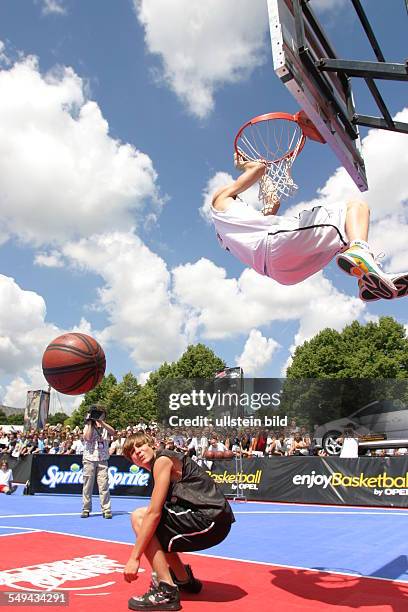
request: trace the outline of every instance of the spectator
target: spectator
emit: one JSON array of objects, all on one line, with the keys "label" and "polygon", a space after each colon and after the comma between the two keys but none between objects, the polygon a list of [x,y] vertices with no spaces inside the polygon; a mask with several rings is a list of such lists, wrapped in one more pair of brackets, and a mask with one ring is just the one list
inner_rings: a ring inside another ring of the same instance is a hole
[{"label": "spectator", "polygon": [[289,451],[289,455],[309,455],[309,450],[308,446],[304,440],[303,440],[301,435],[300,432],[294,434],[294,437]]},{"label": "spectator", "polygon": [[108,520],[112,518],[109,488],[108,470],[109,448],[111,436],[115,434],[115,429],[105,422],[106,414],[106,408],[100,404],[96,404],[90,407],[90,411],[87,416],[83,434],[85,442],[85,448],[83,454],[83,489],[82,493],[83,503],[83,509],[81,514],[81,518],[88,518],[90,514],[92,503],[92,494],[95,478],[97,479],[100,500],[103,517]]},{"label": "spectator", "polygon": [[345,427],[344,431],[342,436],[337,439],[337,442],[342,445],[340,453],[340,458],[358,458],[359,435],[354,431],[354,423],[348,423]]},{"label": "spectator", "polygon": [[13,476],[12,471],[9,467],[7,460],[2,460],[0,464],[0,493],[11,494],[18,488],[13,484]]},{"label": "spectator", "polygon": [[218,435],[216,434],[212,434],[209,445],[208,450],[213,452],[216,451],[223,451],[227,450],[225,445],[223,443],[219,442]]},{"label": "spectator", "polygon": [[82,455],[84,450],[84,441],[82,433],[80,434],[76,433],[75,435],[74,433],[74,440],[72,446],[73,449],[75,454]]}]

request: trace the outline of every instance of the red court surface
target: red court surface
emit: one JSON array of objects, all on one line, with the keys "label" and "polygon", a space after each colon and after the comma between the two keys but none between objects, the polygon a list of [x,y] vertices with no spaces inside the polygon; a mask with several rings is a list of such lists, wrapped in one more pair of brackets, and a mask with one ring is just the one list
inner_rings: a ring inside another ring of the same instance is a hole
[{"label": "red court surface", "polygon": [[[403,612],[408,610],[408,585],[404,583],[355,577],[255,563],[197,555],[184,555],[184,560],[192,564],[195,572],[204,582],[204,589],[198,596],[182,595],[182,605],[185,612],[237,610],[237,606],[247,612],[260,612],[277,610],[298,611],[357,610],[361,612]],[[150,571],[143,572],[135,583],[127,584],[122,578],[122,569],[127,560],[131,547],[126,544],[114,543],[87,538],[43,532],[4,536],[0,538],[0,591],[63,591],[69,594],[69,607],[43,606],[48,610],[67,610],[75,612],[90,611],[97,605],[98,612],[127,610],[127,600],[131,595],[144,593],[149,586]],[[33,610],[39,607],[24,605],[24,611]],[[146,561],[142,566],[147,570]]]}]

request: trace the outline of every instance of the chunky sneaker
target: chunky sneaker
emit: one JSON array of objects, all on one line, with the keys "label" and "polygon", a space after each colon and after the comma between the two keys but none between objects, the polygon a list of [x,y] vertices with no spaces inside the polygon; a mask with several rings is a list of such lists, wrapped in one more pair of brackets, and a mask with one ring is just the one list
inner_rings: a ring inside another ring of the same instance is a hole
[{"label": "chunky sneaker", "polygon": [[173,586],[162,581],[157,584],[152,581],[150,588],[144,595],[130,598],[128,602],[128,608],[137,611],[153,610],[172,611],[176,611],[181,610],[179,591],[178,586]]},{"label": "chunky sneaker", "polygon": [[112,513],[109,511],[105,511],[103,514],[103,518],[106,519],[112,519],[113,517]]},{"label": "chunky sneaker", "polygon": [[89,518],[90,514],[91,513],[87,510],[83,510],[81,514],[81,518]]},{"label": "chunky sneaker", "polygon": [[202,582],[195,578],[192,571],[190,565],[186,565],[184,566],[188,576],[188,581],[181,581],[177,579],[174,573],[170,567],[170,573],[174,583],[176,584],[181,591],[197,594],[201,591],[202,587]]},{"label": "chunky sneaker", "polygon": [[368,250],[355,245],[345,251],[337,256],[337,263],[342,270],[348,274],[364,281],[369,288],[373,290],[378,298],[391,299],[397,296],[397,290],[389,275],[385,273]]},{"label": "chunky sneaker", "polygon": [[[364,278],[358,280],[359,292],[359,297],[364,301],[369,302],[379,300],[383,296],[379,294],[375,285],[368,283]],[[408,296],[408,273],[403,274],[394,274],[390,275],[390,277],[397,290],[397,295],[394,297],[403,297]]]}]

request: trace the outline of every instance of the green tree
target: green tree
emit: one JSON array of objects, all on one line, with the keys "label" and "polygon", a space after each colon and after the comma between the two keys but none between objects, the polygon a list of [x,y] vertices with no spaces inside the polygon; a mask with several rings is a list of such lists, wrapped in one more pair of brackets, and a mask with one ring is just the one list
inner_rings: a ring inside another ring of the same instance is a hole
[{"label": "green tree", "polygon": [[117,384],[117,380],[113,374],[109,374],[102,379],[101,383],[84,395],[84,399],[79,407],[74,411],[69,420],[70,427],[83,426],[85,417],[88,412],[91,405],[97,403],[102,403],[106,404],[110,390]]},{"label": "green tree", "polygon": [[225,362],[215,355],[215,354],[211,349],[200,343],[198,344],[189,346],[178,361],[174,364],[177,377],[189,379],[202,379],[213,378],[215,373],[219,370],[225,367]]},{"label": "green tree", "polygon": [[6,415],[4,411],[0,409],[0,425],[4,425],[8,423],[8,420]]},{"label": "green tree", "polygon": [[141,387],[138,383],[136,378],[133,374],[129,372],[123,378],[121,382],[111,387],[106,397],[106,404],[108,412],[107,420],[111,425],[117,429],[125,428],[126,426],[137,422],[140,416],[136,399],[140,391]]},{"label": "green tree", "polygon": [[288,368],[282,399],[281,410],[301,422],[307,418],[311,426],[349,415],[358,408],[372,401],[392,399],[403,403],[408,401],[408,343],[404,327],[391,317],[383,317],[377,322],[369,322],[365,326],[355,321],[340,332],[327,328],[296,349],[292,363]]},{"label": "green tree", "polygon": [[70,417],[66,413],[62,412],[57,412],[48,416],[47,423],[50,425],[56,425],[59,423],[64,424]]},{"label": "green tree", "polygon": [[378,323],[372,322],[362,325],[356,321],[345,327],[341,333],[331,329],[326,329],[322,331],[313,338],[297,348],[294,355],[292,364],[287,369],[287,378],[330,378],[347,379],[351,378],[382,379],[400,379],[408,377],[408,341],[405,334],[404,326],[396,321],[391,317],[381,317]]},{"label": "green tree", "polygon": [[7,420],[7,424],[12,425],[23,425],[24,423],[24,415],[21,411],[21,413],[17,413],[9,415]]}]

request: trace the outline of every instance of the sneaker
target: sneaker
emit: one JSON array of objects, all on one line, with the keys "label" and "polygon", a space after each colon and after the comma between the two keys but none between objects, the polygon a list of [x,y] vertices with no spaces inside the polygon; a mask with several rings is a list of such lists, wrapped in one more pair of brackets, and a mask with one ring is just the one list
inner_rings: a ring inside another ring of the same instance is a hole
[{"label": "sneaker", "polygon": [[178,587],[182,591],[197,594],[202,590],[202,582],[195,578],[192,571],[190,565],[186,565],[184,566],[188,576],[188,581],[181,581],[177,579],[172,569],[170,567],[170,573],[173,581]]},{"label": "sneaker", "polygon": [[[359,279],[358,283],[359,289],[359,297],[364,301],[370,302],[375,301],[381,299],[382,295],[377,291],[377,287],[371,283],[368,282],[364,279]],[[400,274],[390,275],[391,279],[395,286],[397,290],[397,295],[394,297],[403,297],[408,296],[408,273]]]},{"label": "sneaker", "polygon": [[176,611],[181,610],[179,591],[177,586],[170,585],[161,581],[157,586],[152,582],[149,590],[144,595],[137,597],[133,597],[128,600],[128,609],[139,611],[150,610]]},{"label": "sneaker", "polygon": [[109,511],[107,511],[103,513],[103,518],[106,519],[112,519],[113,517],[112,513]]},{"label": "sneaker", "polygon": [[368,287],[373,290],[378,298],[391,299],[397,296],[397,290],[389,275],[385,273],[369,251],[358,246],[353,246],[337,256],[337,263],[342,270],[348,274],[363,280]]},{"label": "sneaker", "polygon": [[81,514],[81,518],[88,518],[90,515],[90,511],[86,510],[83,510]]}]

